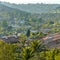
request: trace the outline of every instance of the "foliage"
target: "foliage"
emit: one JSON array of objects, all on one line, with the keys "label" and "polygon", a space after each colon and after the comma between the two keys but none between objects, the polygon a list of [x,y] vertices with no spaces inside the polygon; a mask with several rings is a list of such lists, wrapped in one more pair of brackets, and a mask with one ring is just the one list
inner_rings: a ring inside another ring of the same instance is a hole
[{"label": "foliage", "polygon": [[30,30],[28,29],[26,36],[29,37],[30,35]]},{"label": "foliage", "polygon": [[28,60],[34,56],[33,53],[32,49],[30,48],[32,47],[26,47],[24,48],[23,49],[22,54],[22,58],[26,60]]}]

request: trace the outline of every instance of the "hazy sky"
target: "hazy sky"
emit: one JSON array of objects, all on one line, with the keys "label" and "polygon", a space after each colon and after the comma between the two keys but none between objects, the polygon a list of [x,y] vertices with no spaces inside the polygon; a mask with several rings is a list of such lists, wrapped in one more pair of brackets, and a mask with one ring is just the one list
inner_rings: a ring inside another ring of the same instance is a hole
[{"label": "hazy sky", "polygon": [[52,3],[56,4],[60,4],[60,0],[0,0],[1,1],[13,3],[21,3],[19,4],[24,3],[26,4],[27,3],[49,3],[54,4]]}]

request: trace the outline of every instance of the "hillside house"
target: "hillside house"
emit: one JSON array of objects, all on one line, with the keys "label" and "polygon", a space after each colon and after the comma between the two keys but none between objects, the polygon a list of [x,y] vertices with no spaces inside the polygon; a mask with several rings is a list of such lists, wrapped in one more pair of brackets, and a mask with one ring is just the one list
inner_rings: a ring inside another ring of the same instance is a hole
[{"label": "hillside house", "polygon": [[19,43],[18,38],[18,36],[12,35],[10,36],[4,36],[1,38],[0,39],[1,39],[6,42],[9,43]]},{"label": "hillside house", "polygon": [[56,34],[52,34],[45,36],[47,37],[42,38],[43,43],[49,47],[52,48],[56,47],[55,48],[60,46],[60,33],[54,33]]}]

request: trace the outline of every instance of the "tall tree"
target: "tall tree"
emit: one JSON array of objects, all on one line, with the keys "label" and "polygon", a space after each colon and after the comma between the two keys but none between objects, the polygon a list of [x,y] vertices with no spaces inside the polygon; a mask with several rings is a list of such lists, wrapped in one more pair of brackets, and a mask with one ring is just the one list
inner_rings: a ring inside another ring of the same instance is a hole
[{"label": "tall tree", "polygon": [[30,35],[30,29],[28,29],[26,36],[29,37]]}]

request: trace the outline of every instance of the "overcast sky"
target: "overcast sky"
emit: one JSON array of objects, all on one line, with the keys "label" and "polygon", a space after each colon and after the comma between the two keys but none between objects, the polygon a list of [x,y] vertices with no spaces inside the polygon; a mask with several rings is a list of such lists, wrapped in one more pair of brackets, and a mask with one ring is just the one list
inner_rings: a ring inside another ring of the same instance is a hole
[{"label": "overcast sky", "polygon": [[60,4],[60,0],[0,0],[1,1],[7,2],[20,4],[25,3],[23,4],[32,3],[45,3],[56,4]]}]

